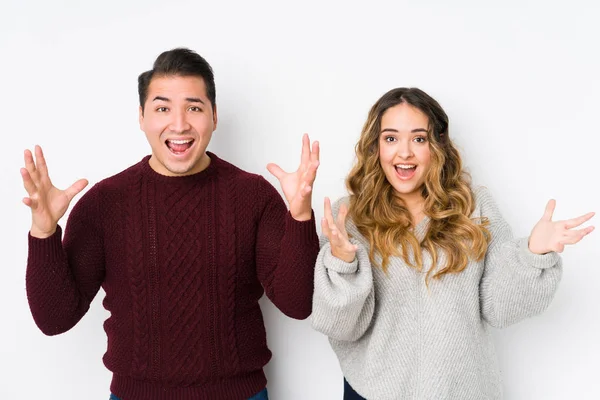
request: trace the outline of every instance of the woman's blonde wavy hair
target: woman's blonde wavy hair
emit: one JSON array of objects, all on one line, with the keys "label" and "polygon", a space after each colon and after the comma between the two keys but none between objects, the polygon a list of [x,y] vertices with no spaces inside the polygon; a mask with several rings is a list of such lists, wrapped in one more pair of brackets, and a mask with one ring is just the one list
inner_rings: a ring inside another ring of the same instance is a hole
[{"label": "woman's blonde wavy hair", "polygon": [[[470,259],[481,260],[485,256],[490,237],[487,227],[488,221],[470,219],[475,207],[474,197],[470,184],[470,176],[463,170],[461,157],[448,135],[448,117],[437,101],[418,88],[396,88],[386,93],[372,106],[358,142],[355,147],[357,160],[346,181],[350,196],[349,215],[360,233],[370,242],[370,261],[375,265],[375,253],[379,253],[382,260],[381,267],[386,273],[390,256],[401,256],[407,264],[419,270],[423,269],[422,251],[427,251],[432,257],[432,266],[425,277],[427,282],[438,261],[441,250],[445,256],[447,262],[438,269],[433,278],[438,279],[446,273],[459,273],[465,269]],[[418,109],[428,117],[429,123],[427,137],[431,153],[431,163],[422,188],[425,215],[430,219],[427,232],[420,243],[414,233],[411,214],[388,181],[379,161],[379,147],[382,116],[387,109],[403,103],[408,104]],[[414,263],[409,257],[412,252]]]}]

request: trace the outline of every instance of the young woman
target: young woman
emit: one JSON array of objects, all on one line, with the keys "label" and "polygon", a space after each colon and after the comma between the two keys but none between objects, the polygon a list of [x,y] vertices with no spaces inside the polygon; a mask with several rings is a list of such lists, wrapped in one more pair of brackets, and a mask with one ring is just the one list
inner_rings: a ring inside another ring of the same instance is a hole
[{"label": "young woman", "polygon": [[528,238],[514,239],[489,191],[483,187],[473,187],[463,169],[460,155],[449,137],[447,115],[435,100],[418,88],[397,88],[380,98],[371,109],[356,148],[357,161],[346,181],[351,196],[341,199],[332,206],[326,198],[320,253],[316,264],[312,322],[314,328],[328,336],[345,376],[344,399],[388,400],[393,399],[499,399],[503,396],[489,326],[503,327],[542,312],[553,298],[562,273],[560,254],[566,245],[578,242],[594,228],[572,229],[591,219],[593,212],[567,221],[551,221],[556,202],[550,201],[541,220],[536,224]]}]

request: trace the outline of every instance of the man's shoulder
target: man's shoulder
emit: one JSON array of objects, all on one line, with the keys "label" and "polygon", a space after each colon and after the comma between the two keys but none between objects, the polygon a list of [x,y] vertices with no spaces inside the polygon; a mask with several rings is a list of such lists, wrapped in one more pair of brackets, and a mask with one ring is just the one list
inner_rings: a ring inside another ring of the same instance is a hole
[{"label": "man's shoulder", "polygon": [[219,172],[219,175],[226,178],[235,180],[239,184],[247,183],[251,185],[259,184],[260,181],[264,180],[264,177],[259,174],[250,172],[245,170],[238,166],[226,160],[219,157],[212,153],[209,153],[209,155],[213,161],[213,162],[217,163],[217,168]]},{"label": "man's shoulder", "polygon": [[281,197],[274,185],[261,174],[249,172],[229,162],[217,157],[210,152],[209,154],[217,164],[219,179],[227,181],[224,186],[235,192],[238,196],[241,194],[245,201],[253,202],[266,203],[273,199],[281,200]]},{"label": "man's shoulder", "polygon": [[94,186],[96,190],[112,192],[120,190],[125,190],[130,189],[133,184],[137,181],[141,181],[143,175],[142,164],[148,157],[145,157],[143,160],[119,172],[105,178],[97,182]]}]

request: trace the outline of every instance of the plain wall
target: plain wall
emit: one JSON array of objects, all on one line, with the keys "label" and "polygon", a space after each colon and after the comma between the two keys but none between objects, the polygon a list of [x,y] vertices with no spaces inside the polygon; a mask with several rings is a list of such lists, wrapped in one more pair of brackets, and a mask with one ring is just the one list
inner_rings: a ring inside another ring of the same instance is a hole
[{"label": "plain wall", "polygon": [[[142,0],[90,2],[1,0],[0,8],[0,133],[3,143],[1,162],[0,202],[5,212],[1,231],[0,328],[0,396],[12,399],[108,399],[110,375],[100,360],[106,349],[106,337],[101,325],[108,314],[101,306],[103,292],[99,293],[86,317],[72,330],[56,337],[46,337],[35,327],[26,301],[25,276],[30,211],[20,203],[25,194],[19,172],[24,148],[43,145],[55,185],[64,188],[83,176],[93,184],[132,165],[150,151],[138,124],[137,74],[148,69],[160,51],[186,45],[206,57],[216,71],[219,124],[209,150],[247,170],[265,175],[279,191],[279,184],[265,169],[267,162],[276,162],[289,171],[298,167],[302,132],[321,142],[321,163],[314,191],[314,210],[320,221],[324,195],[334,199],[345,194],[344,179],[353,162],[355,144],[370,106],[387,90],[401,86],[418,86],[438,100],[450,116],[450,131],[475,182],[489,187],[517,236],[527,236],[550,198],[557,198],[556,219],[568,218],[600,209],[600,192],[598,182],[600,85],[599,6],[597,2],[500,1],[363,1],[358,3],[315,1],[170,1]],[[494,333],[507,399],[600,399],[600,321],[598,309],[600,302],[600,232],[596,232],[564,253],[564,276],[554,300],[546,313]],[[312,330],[308,321],[289,320],[263,298],[269,344],[275,355],[267,369],[272,400],[342,399],[342,374],[325,336]]]}]

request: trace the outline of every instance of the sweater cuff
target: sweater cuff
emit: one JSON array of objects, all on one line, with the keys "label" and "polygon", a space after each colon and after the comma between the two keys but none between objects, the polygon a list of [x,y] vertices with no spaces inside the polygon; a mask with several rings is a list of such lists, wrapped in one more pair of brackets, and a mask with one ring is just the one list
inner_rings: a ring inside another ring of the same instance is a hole
[{"label": "sweater cuff", "polygon": [[34,237],[28,232],[28,255],[30,259],[40,260],[46,262],[52,262],[62,260],[64,257],[64,251],[62,245],[62,230],[60,226],[57,226],[55,233],[48,237],[43,239]]},{"label": "sweater cuff", "polygon": [[[358,254],[355,258],[350,264],[334,256],[331,251],[330,243],[326,243],[328,244],[321,250],[324,252],[323,259],[323,263],[326,268],[333,271],[343,274],[353,274],[357,272],[358,268]],[[352,242],[352,238],[350,241]]]},{"label": "sweater cuff", "polygon": [[540,269],[545,269],[553,267],[557,264],[560,258],[559,254],[555,252],[551,252],[541,255],[532,253],[529,249],[528,243],[529,239],[528,237],[524,238],[518,239],[518,252],[520,261],[525,265],[535,268]]},{"label": "sweater cuff", "polygon": [[299,221],[293,218],[288,210],[286,216],[285,223],[285,227],[286,231],[293,237],[300,241],[299,246],[303,244],[309,244],[318,243],[319,239],[317,234],[316,227],[314,212],[315,211],[311,210],[311,219],[306,221]]}]

